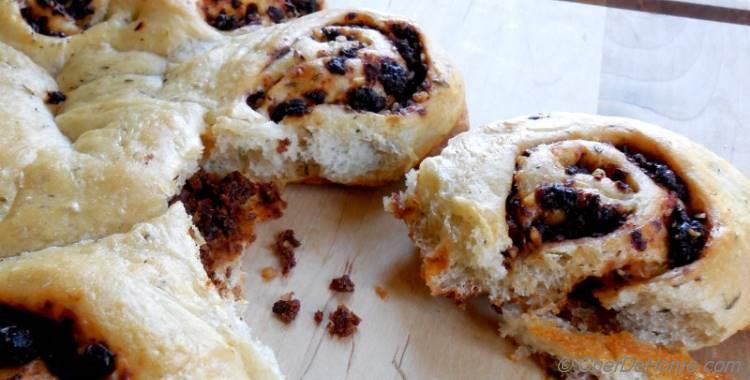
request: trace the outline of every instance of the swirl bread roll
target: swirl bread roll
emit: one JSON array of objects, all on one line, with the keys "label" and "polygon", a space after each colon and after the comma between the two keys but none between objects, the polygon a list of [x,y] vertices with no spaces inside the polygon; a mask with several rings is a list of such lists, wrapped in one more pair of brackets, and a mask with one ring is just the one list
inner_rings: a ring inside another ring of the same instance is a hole
[{"label": "swirl bread roll", "polygon": [[107,44],[120,51],[146,51],[165,57],[188,57],[210,45],[220,43],[225,35],[238,29],[238,33],[264,25],[282,22],[320,10],[325,2],[321,0],[86,0],[1,0],[0,5],[0,34],[2,41],[25,53],[37,63],[54,74],[78,51],[103,44]]},{"label": "swirl bread roll", "polygon": [[241,379],[281,379],[280,371],[271,351],[251,338],[249,328],[239,317],[243,304],[222,298],[210,282],[198,258],[201,241],[182,205],[177,203],[167,213],[151,221],[137,225],[131,231],[73,245],[26,253],[0,261],[0,374],[4,378],[37,379],[41,378],[78,379],[185,379],[190,378]]},{"label": "swirl bread roll", "polygon": [[574,114],[553,114],[494,123],[454,138],[440,156],[428,159],[407,177],[407,190],[386,200],[386,209],[405,221],[423,259],[423,276],[434,295],[446,295],[458,301],[486,293],[504,320],[504,333],[543,352],[556,338],[572,344],[556,351],[557,359],[576,356],[588,341],[627,342],[634,350],[668,348],[692,350],[719,343],[750,323],[750,298],[739,284],[750,275],[750,212],[750,181],[728,163],[694,142],[661,128],[633,120]]},{"label": "swirl bread roll", "polygon": [[209,126],[204,138],[207,147],[205,169],[224,174],[236,170],[255,180],[283,182],[331,182],[350,185],[375,185],[396,180],[454,134],[467,128],[462,79],[457,71],[426,39],[419,29],[409,22],[370,12],[329,10],[320,12],[286,23],[233,37],[226,43],[182,63],[168,72],[164,95],[172,100],[195,102],[206,106]]}]

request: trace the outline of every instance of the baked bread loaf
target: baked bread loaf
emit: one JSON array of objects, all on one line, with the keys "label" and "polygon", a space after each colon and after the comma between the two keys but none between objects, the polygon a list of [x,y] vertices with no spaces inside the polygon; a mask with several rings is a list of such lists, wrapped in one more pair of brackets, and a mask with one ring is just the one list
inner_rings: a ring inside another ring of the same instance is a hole
[{"label": "baked bread loaf", "polygon": [[[506,334],[543,352],[558,338],[571,344],[550,353],[557,359],[576,358],[588,343],[607,339],[607,345],[627,340],[654,349],[692,350],[718,343],[750,324],[750,300],[741,283],[750,275],[750,181],[728,163],[701,146],[665,129],[633,120],[574,114],[551,114],[495,123],[455,137],[440,156],[425,160],[418,169],[407,176],[407,190],[386,200],[386,209],[405,222],[423,258],[423,275],[434,295],[446,295],[460,301],[485,293],[502,317]],[[599,354],[613,356],[610,350]]]},{"label": "baked bread loaf", "polygon": [[465,130],[467,125],[462,79],[456,68],[429,42],[417,27],[406,21],[370,12],[330,10],[319,12],[291,22],[236,36],[214,48],[169,70],[163,94],[170,99],[201,104],[207,109],[208,128],[203,137],[207,147],[205,165],[206,170],[221,173],[239,171],[256,180],[283,182],[330,182],[352,185],[375,185],[397,180],[455,133]]},{"label": "baked bread loaf", "polygon": [[244,307],[241,303],[222,298],[211,284],[198,258],[201,241],[182,205],[177,203],[159,218],[135,226],[131,231],[73,245],[27,253],[0,261],[0,377],[19,379],[45,378],[76,379],[114,378],[119,379],[282,379],[272,351],[251,338],[249,328],[238,316]]}]

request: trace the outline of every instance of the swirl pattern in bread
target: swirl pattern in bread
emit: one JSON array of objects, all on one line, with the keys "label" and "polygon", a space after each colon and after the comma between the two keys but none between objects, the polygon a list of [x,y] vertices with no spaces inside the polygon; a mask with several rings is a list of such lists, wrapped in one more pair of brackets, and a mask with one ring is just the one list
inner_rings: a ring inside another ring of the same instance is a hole
[{"label": "swirl pattern in bread", "polygon": [[205,166],[208,170],[223,173],[239,170],[252,178],[285,182],[330,182],[353,185],[374,185],[396,180],[454,134],[467,128],[463,94],[463,83],[458,71],[426,39],[417,27],[408,22],[374,13],[331,10],[319,12],[292,22],[266,28],[262,32],[240,35],[219,46],[180,64],[168,73],[164,95],[174,100],[194,102],[207,107],[210,124],[204,137],[207,147]]},{"label": "swirl pattern in bread", "polygon": [[[485,293],[503,317],[507,334],[538,348],[563,335],[580,336],[580,342],[619,332],[645,343],[692,350],[721,342],[750,323],[750,299],[738,283],[748,276],[750,237],[747,231],[750,182],[731,165],[699,145],[661,128],[632,120],[573,114],[554,114],[548,117],[521,118],[493,124],[456,137],[440,156],[425,160],[418,170],[408,175],[408,189],[385,202],[388,210],[406,222],[423,258],[423,275],[434,294],[448,295],[459,301]],[[575,356],[577,349],[568,347],[567,355]]]}]

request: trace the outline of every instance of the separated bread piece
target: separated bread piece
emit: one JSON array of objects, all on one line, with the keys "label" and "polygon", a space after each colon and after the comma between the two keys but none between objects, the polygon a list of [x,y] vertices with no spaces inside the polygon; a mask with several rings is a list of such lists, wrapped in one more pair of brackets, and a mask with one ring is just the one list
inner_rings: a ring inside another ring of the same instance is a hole
[{"label": "separated bread piece", "polygon": [[373,185],[396,180],[454,134],[465,129],[466,120],[462,79],[454,66],[433,47],[417,27],[406,21],[370,12],[329,10],[320,12],[283,24],[235,36],[219,46],[169,69],[162,95],[168,99],[194,102],[206,106],[208,127],[204,140],[207,148],[205,166],[208,171],[225,173],[237,170],[251,178],[264,181],[297,182],[331,182],[355,185]]},{"label": "separated bread piece", "polygon": [[72,379],[118,378],[123,379],[281,379],[278,366],[271,351],[254,340],[247,325],[238,316],[243,306],[220,296],[207,277],[198,258],[201,241],[182,205],[177,203],[165,215],[134,227],[132,231],[74,245],[27,253],[0,261],[0,371],[3,378],[43,378],[48,377]]},{"label": "separated bread piece", "polygon": [[[750,295],[743,291],[742,281],[750,275],[750,181],[728,163],[690,140],[658,127],[632,120],[575,114],[555,114],[499,122],[455,137],[441,155],[427,160],[407,177],[407,190],[386,200],[387,209],[408,224],[411,236],[423,255],[423,276],[435,295],[448,295],[459,301],[486,293],[507,322],[530,316],[553,317],[568,323],[567,334],[626,334],[643,342],[692,350],[721,342],[750,323]],[[509,334],[523,343],[536,342],[533,328],[509,328]]]}]

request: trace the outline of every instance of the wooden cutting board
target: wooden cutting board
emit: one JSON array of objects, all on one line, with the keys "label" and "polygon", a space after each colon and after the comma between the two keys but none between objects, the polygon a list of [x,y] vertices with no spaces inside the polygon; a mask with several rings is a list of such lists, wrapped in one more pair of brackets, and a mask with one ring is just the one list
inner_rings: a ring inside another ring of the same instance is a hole
[{"label": "wooden cutting board", "polygon": [[[328,0],[333,7],[365,7],[413,18],[452,56],[465,73],[472,124],[478,125],[502,118],[547,111],[575,111],[634,117],[659,124],[694,138],[735,164],[747,175],[750,171],[750,131],[745,124],[750,120],[750,69],[750,29],[745,26],[611,9],[573,3],[530,0],[501,1],[491,0]],[[510,359],[514,347],[498,336],[495,316],[481,299],[461,310],[447,300],[431,298],[419,275],[418,260],[403,225],[382,212],[382,197],[401,187],[398,183],[389,188],[373,189],[334,187],[291,186],[283,193],[290,205],[283,219],[260,226],[258,239],[245,259],[248,305],[247,320],[258,338],[273,348],[288,379],[543,379],[543,374],[531,361]],[[269,248],[275,234],[285,229],[293,229],[304,245],[298,251],[298,265],[289,277],[265,282],[260,275],[261,268],[279,265]],[[331,311],[342,302],[364,319],[357,334],[350,339],[334,339],[312,321],[315,310]],[[695,353],[700,360],[741,360],[743,365],[737,379],[750,379],[750,334],[740,334],[720,346]],[[271,305],[283,294],[292,291],[303,302],[299,318],[287,327],[272,316]],[[337,295],[327,290],[331,279],[349,271],[357,287],[352,295]],[[375,292],[379,286],[387,292],[384,300]]]}]

